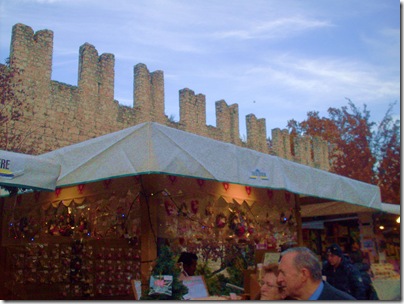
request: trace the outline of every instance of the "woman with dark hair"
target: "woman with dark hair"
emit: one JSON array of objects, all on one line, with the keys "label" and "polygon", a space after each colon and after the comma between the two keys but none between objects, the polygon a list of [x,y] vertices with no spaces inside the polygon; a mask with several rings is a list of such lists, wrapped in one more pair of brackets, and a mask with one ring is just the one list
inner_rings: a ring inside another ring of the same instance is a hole
[{"label": "woman with dark hair", "polygon": [[196,254],[188,252],[182,252],[178,260],[178,263],[182,265],[182,272],[180,276],[180,279],[184,278],[182,277],[192,276],[195,274],[197,263],[198,258]]}]

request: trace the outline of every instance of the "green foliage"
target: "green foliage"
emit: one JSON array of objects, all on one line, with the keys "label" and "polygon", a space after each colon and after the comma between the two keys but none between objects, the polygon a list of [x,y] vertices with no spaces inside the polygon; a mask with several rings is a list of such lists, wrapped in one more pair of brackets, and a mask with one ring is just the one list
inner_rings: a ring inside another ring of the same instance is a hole
[{"label": "green foliage", "polygon": [[188,293],[188,288],[179,280],[180,270],[176,265],[173,254],[168,246],[162,246],[156,264],[152,271],[152,275],[173,275],[172,290],[172,296],[165,295],[161,295],[157,294],[149,295],[150,289],[148,288],[142,296],[140,300],[182,300],[184,295]]},{"label": "green foliage", "polygon": [[209,268],[207,263],[203,263],[205,264],[198,264],[196,271],[196,274],[204,276],[208,291],[210,295],[223,295],[224,288],[223,287],[223,282],[218,279],[225,276],[221,275],[213,275],[213,273],[210,268]]},{"label": "green foliage", "polygon": [[245,265],[244,260],[241,256],[237,256],[232,262],[227,269],[227,270],[229,274],[230,282],[235,285],[238,286],[242,287],[244,283],[243,272],[246,268]]},{"label": "green foliage", "polygon": [[255,254],[253,249],[246,245],[235,245],[228,248],[227,255],[226,264],[219,269],[222,271],[226,270],[227,276],[216,271],[213,272],[209,267],[207,262],[203,264],[198,264],[196,274],[205,276],[205,280],[210,295],[229,295],[230,293],[241,294],[242,291],[225,286],[229,283],[243,288],[244,284],[244,272],[249,266],[253,266]]}]

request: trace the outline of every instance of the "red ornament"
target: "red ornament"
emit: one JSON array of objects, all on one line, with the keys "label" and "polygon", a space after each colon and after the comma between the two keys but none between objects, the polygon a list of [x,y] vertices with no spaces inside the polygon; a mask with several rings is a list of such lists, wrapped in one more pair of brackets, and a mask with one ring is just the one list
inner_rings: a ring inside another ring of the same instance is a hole
[{"label": "red ornament", "polygon": [[242,224],[238,224],[235,230],[236,235],[239,237],[243,236],[245,232],[246,231],[244,226]]},{"label": "red ornament", "polygon": [[269,189],[268,188],[267,192],[269,199],[272,200],[274,194],[273,190]]},{"label": "red ornament", "polygon": [[252,190],[253,189],[249,186],[246,186],[245,188],[248,195],[250,195]]},{"label": "red ornament", "polygon": [[165,209],[168,216],[169,216],[173,215],[175,211],[175,207],[173,203],[171,201],[167,200],[165,202],[164,200]]},{"label": "red ornament", "polygon": [[82,194],[83,191],[85,186],[84,184],[79,184],[77,187],[80,194]]},{"label": "red ornament", "polygon": [[204,182],[205,181],[201,179],[197,179],[197,182],[199,186],[203,186]]},{"label": "red ornament", "polygon": [[107,189],[111,183],[113,181],[110,179],[106,179],[108,180],[104,180],[103,183],[105,189]]},{"label": "red ornament", "polygon": [[229,187],[229,183],[225,182],[223,182],[223,186],[226,191],[227,191]]},{"label": "red ornament", "polygon": [[56,196],[57,198],[60,194],[62,189],[60,188],[56,188],[55,191]]},{"label": "red ornament", "polygon": [[40,192],[36,191],[37,192],[34,192],[35,201],[38,201],[40,196]]},{"label": "red ornament", "polygon": [[225,215],[221,213],[222,214],[217,215],[216,220],[216,226],[217,228],[221,228],[225,227],[227,220],[226,216]]},{"label": "red ornament", "polygon": [[194,214],[196,214],[197,213],[199,208],[199,204],[198,200],[192,200],[191,203],[191,209]]},{"label": "red ornament", "polygon": [[173,183],[175,182],[177,177],[175,176],[170,175],[168,176],[170,181]]},{"label": "red ornament", "polygon": [[290,202],[291,196],[292,195],[288,192],[285,192],[285,198],[287,202]]}]

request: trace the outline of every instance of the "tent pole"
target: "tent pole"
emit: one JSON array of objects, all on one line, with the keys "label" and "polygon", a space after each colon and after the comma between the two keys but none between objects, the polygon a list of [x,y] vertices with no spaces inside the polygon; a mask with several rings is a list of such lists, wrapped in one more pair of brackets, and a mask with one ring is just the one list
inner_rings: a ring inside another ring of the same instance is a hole
[{"label": "tent pole", "polygon": [[298,246],[303,246],[303,242],[302,223],[301,213],[300,202],[300,198],[299,194],[295,194],[295,215],[297,227],[297,240]]},{"label": "tent pole", "polygon": [[142,192],[140,196],[141,218],[141,238],[140,236],[141,244],[141,267],[140,265],[142,288],[142,292],[148,288],[151,271],[155,264],[157,257],[157,219],[157,204],[152,198],[147,190],[149,182],[147,176],[142,176]]}]

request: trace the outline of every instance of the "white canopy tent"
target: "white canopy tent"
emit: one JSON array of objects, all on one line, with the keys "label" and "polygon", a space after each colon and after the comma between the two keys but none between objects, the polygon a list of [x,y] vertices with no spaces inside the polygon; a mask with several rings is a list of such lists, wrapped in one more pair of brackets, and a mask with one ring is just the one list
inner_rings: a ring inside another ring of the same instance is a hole
[{"label": "white canopy tent", "polygon": [[191,177],[263,188],[279,189],[286,190],[306,198],[318,198],[322,200],[322,204],[311,203],[302,205],[302,216],[312,216],[330,212],[349,213],[374,209],[382,210],[380,191],[377,186],[372,185],[286,160],[281,158],[197,135],[151,122],[147,122],[116,132],[69,146],[41,155],[45,159],[59,163],[61,167],[61,172],[57,182],[57,186],[67,186],[126,176],[150,174],[164,174]]},{"label": "white canopy tent", "polygon": [[396,204],[384,203],[382,203],[381,206],[382,206],[382,210],[387,213],[391,213],[393,214],[400,215],[401,213],[401,206]]},{"label": "white canopy tent", "polygon": [[42,157],[0,150],[0,185],[21,188],[25,188],[37,190],[54,190],[56,187],[56,181],[59,175],[61,167],[57,162]]}]

